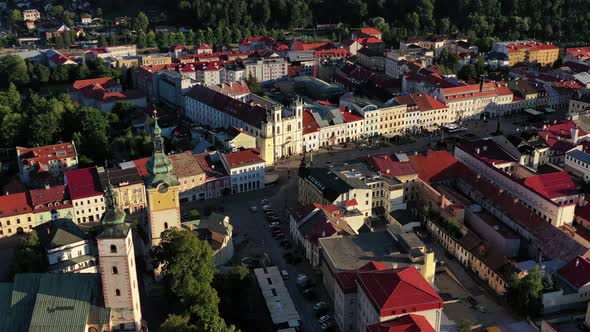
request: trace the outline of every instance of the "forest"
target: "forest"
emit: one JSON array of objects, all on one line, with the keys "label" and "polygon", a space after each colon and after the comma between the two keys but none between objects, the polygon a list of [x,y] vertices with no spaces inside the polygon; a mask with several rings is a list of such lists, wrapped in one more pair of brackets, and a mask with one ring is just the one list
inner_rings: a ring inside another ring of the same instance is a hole
[{"label": "forest", "polygon": [[[590,35],[590,1],[584,0],[387,0],[186,0],[166,1],[162,0],[147,0],[148,6],[166,10],[169,23],[189,26],[196,29],[219,28],[258,30],[311,28],[319,24],[341,24],[350,29],[373,23],[375,17],[381,17],[379,28],[383,29],[385,40],[393,44],[410,35],[423,35],[435,33],[453,33],[460,32],[472,37],[494,37],[500,39],[517,39],[532,38],[551,41],[564,45],[587,43]],[[100,0],[98,5],[104,13],[125,5],[124,0]]]}]

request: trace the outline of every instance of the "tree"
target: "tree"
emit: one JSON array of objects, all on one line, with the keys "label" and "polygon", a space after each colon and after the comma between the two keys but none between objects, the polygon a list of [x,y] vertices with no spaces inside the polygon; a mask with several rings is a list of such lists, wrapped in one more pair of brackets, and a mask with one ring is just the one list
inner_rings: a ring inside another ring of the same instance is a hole
[{"label": "tree", "polygon": [[133,28],[138,31],[148,32],[149,23],[149,20],[147,16],[143,12],[139,12],[136,18],[134,18],[133,23]]},{"label": "tree", "polygon": [[138,35],[137,42],[137,47],[140,48],[146,48],[147,44],[147,36],[145,32],[141,31]]},{"label": "tree", "polygon": [[505,293],[508,301],[514,308],[518,312],[523,315],[534,316],[538,315],[541,311],[542,307],[542,295],[544,287],[541,273],[539,267],[535,266],[524,278],[519,279],[517,275],[514,274]]},{"label": "tree", "polygon": [[9,83],[13,83],[18,86],[22,86],[28,84],[30,79],[28,73],[28,68],[24,60],[19,56],[11,55],[7,55],[0,58],[0,86],[5,88],[9,86]]},{"label": "tree", "polygon": [[101,35],[99,41],[99,46],[102,47],[107,47],[108,45],[107,39],[106,39],[105,35]]},{"label": "tree", "polygon": [[20,238],[19,241],[16,252],[16,256],[14,269],[14,273],[41,273],[46,272],[48,264],[44,254],[36,232],[33,231]]},{"label": "tree", "polygon": [[13,27],[18,25],[23,19],[21,11],[17,9],[15,9],[11,11],[8,17],[8,24]]},{"label": "tree", "polygon": [[261,90],[260,84],[255,76],[251,75],[246,79],[246,83],[251,92],[255,94],[259,94]]},{"label": "tree", "polygon": [[[211,286],[215,272],[215,266],[212,249],[208,243],[200,240],[195,233],[175,228],[163,232],[161,243],[154,250],[155,264],[161,266],[161,274],[166,285],[171,294],[175,296],[182,308],[182,316],[170,315],[165,324],[166,329],[175,327],[192,331],[194,326],[200,331],[222,332],[236,330],[233,326],[228,327],[220,316],[218,308],[219,298],[216,291]],[[187,320],[185,316],[191,317]]]},{"label": "tree", "polygon": [[190,209],[189,216],[190,220],[196,220],[200,219],[200,214],[198,210],[196,209],[192,209],[191,211]]},{"label": "tree", "polygon": [[148,47],[152,47],[152,48],[157,46],[156,39],[156,35],[153,31],[149,31],[147,34],[146,38],[146,42]]},{"label": "tree", "polygon": [[186,37],[187,41],[186,40],[187,44],[192,45],[197,45],[196,39],[196,35],[194,31],[191,28],[188,33]]},{"label": "tree", "polygon": [[186,45],[187,43],[186,37],[184,33],[183,32],[179,32],[176,37],[177,41],[178,44],[182,45]]},{"label": "tree", "polygon": [[61,5],[55,5],[54,7],[53,5],[51,12],[53,17],[58,19],[62,19],[63,17],[64,11],[65,11],[63,6]]},{"label": "tree", "polygon": [[469,320],[468,319],[464,319],[460,321],[459,326],[459,332],[471,332],[473,323]]},{"label": "tree", "polygon": [[170,314],[162,324],[160,327],[160,332],[198,332],[197,327],[190,323],[190,315],[180,315]]}]

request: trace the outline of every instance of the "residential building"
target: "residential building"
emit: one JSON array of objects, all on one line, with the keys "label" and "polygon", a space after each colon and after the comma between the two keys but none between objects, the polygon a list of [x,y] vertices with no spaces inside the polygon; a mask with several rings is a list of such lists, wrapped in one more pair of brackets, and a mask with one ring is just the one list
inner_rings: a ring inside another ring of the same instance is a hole
[{"label": "residential building", "polygon": [[265,162],[259,155],[255,153],[253,149],[227,153],[221,155],[221,160],[227,172],[230,176],[231,193],[235,194],[264,188]]},{"label": "residential building", "polygon": [[364,27],[352,33],[352,39],[362,38],[373,37],[378,39],[382,39],[382,32],[375,28],[371,27]]},{"label": "residential building", "polygon": [[373,189],[364,182],[355,177],[350,177],[328,168],[310,167],[306,165],[302,165],[299,169],[298,190],[298,201],[300,205],[305,206],[317,203],[323,205],[328,205],[342,203],[346,201],[356,200],[358,209],[367,217],[371,215],[373,204]]},{"label": "residential building", "polygon": [[47,59],[47,63],[51,69],[52,68],[58,67],[64,65],[78,65],[78,63],[74,61],[69,57],[57,51],[50,49],[45,52]]},{"label": "residential building", "polygon": [[215,134],[214,139],[214,144],[220,145],[224,152],[235,152],[239,150],[248,149],[256,149],[256,137],[249,133],[237,127],[231,126],[225,131],[219,132]]},{"label": "residential building", "polygon": [[587,140],[590,135],[580,128],[578,126],[574,121],[568,120],[554,120],[553,124],[549,125],[543,127],[543,130],[538,131],[540,138],[550,147],[549,152],[549,162],[559,166],[564,165],[565,153],[579,144],[583,141]]},{"label": "residential building", "polygon": [[396,102],[406,107],[405,112],[398,114],[394,117],[395,123],[398,124],[397,130],[398,134],[402,129],[408,131],[437,130],[443,125],[453,122],[449,117],[449,111],[446,105],[427,94],[419,93],[396,97]]},{"label": "residential building", "polygon": [[394,50],[387,52],[385,60],[385,73],[392,78],[399,79],[406,73],[431,66],[433,65],[434,52],[423,48],[410,48],[403,50]]},{"label": "residential building", "polygon": [[228,83],[223,83],[216,85],[208,86],[213,90],[237,100],[245,101],[247,96],[251,93],[245,81],[243,80],[237,80],[233,79],[231,80],[224,80]]},{"label": "residential building", "polygon": [[279,158],[298,154],[302,152],[302,132],[303,104],[299,99],[289,110],[279,104],[254,95],[250,94],[247,103],[231,98],[211,89],[197,85],[186,94],[184,109],[185,115],[194,122],[210,126],[214,128],[235,126],[255,136],[257,140],[257,147],[260,151],[260,157],[269,165],[273,164]]},{"label": "residential building", "polygon": [[174,107],[179,107],[183,105],[183,95],[192,87],[198,83],[198,81],[183,72],[179,72],[171,70],[162,70],[154,73],[152,76],[153,91],[145,95],[152,96],[157,100],[165,103]]},{"label": "residential building", "polygon": [[485,177],[521,201],[544,220],[557,227],[573,222],[575,206],[578,200],[578,194],[572,181],[565,171],[526,177],[523,181],[517,178],[517,162],[515,158],[502,149],[491,139],[457,145],[454,154],[458,160],[479,174]]},{"label": "residential building", "polygon": [[565,156],[564,165],[564,169],[576,176],[580,178],[587,184],[590,180],[590,154],[587,152],[582,150],[580,146],[567,152]]},{"label": "residential building", "polygon": [[22,12],[22,16],[24,21],[34,21],[32,22],[39,20],[41,17],[39,10],[35,9],[27,9]]},{"label": "residential building", "polygon": [[566,263],[554,276],[558,281],[558,285],[555,290],[543,293],[542,301],[543,305],[543,313],[552,313],[569,310],[586,310],[590,294],[590,261],[587,257],[579,256]]},{"label": "residential building", "polygon": [[72,203],[68,195],[66,186],[62,185],[57,186],[47,186],[41,189],[30,190],[28,193],[34,213],[35,221],[35,225],[40,225],[49,222],[64,218],[73,220],[75,212],[74,212]]},{"label": "residential building", "polygon": [[587,64],[589,59],[590,59],[590,47],[579,47],[577,48],[566,48],[565,50],[565,54],[563,59],[563,63],[570,62],[580,63],[583,64]]},{"label": "residential building", "polygon": [[390,131],[396,131],[393,129],[389,131],[388,127],[381,124],[381,114],[384,113],[383,120],[387,122],[387,117],[391,117],[390,121],[395,118],[396,113],[401,112],[401,110],[389,110],[390,106],[373,99],[369,99],[355,96],[351,94],[346,94],[340,97],[340,107],[345,107],[359,114],[364,118],[362,132],[361,136],[368,137],[384,134],[386,134]]},{"label": "residential building", "polygon": [[371,70],[378,71],[385,71],[385,57],[383,53],[377,50],[375,50],[364,47],[357,51],[356,56],[356,62],[361,65]]},{"label": "residential building", "polygon": [[[415,183],[417,179],[418,174],[414,167],[410,162],[406,154],[393,154],[391,155],[374,155],[366,157],[366,163],[381,176],[387,178],[393,178],[403,185],[403,208],[405,209],[407,202],[415,200],[417,195]],[[388,212],[399,210],[399,208],[395,209],[390,209]]]},{"label": "residential building", "polygon": [[346,129],[345,133],[346,137],[346,142],[353,142],[363,137],[364,137],[363,130],[365,126],[364,123],[364,118],[351,110],[352,109],[343,108],[339,108],[343,120],[346,125]]},{"label": "residential building", "polygon": [[71,219],[57,219],[34,228],[38,235],[40,244],[46,254],[49,266],[47,272],[54,273],[98,273],[98,267],[97,254],[90,238],[79,229]]},{"label": "residential building", "polygon": [[181,73],[201,84],[208,86],[213,86],[221,84],[224,74],[224,69],[222,61],[210,61],[208,62],[200,62],[188,63],[184,64],[179,68]]},{"label": "residential building", "polygon": [[167,54],[148,54],[146,55],[140,55],[139,57],[139,61],[138,65],[141,66],[149,66],[164,65],[168,65],[172,64],[172,57],[171,57]]},{"label": "residential building", "polygon": [[146,99],[144,94],[138,90],[129,90],[123,91],[120,83],[109,77],[81,80],[75,81],[69,91],[70,96],[73,100],[79,102],[82,106],[94,107],[104,112],[110,112],[116,103],[124,101],[129,102],[139,107],[146,107]]},{"label": "residential building", "polygon": [[204,153],[195,155],[198,164],[203,170],[205,174],[205,178],[204,189],[205,195],[204,199],[213,199],[231,195],[230,176],[225,170],[218,152],[211,153]]},{"label": "residential building", "polygon": [[444,88],[437,89],[433,95],[437,99],[445,104],[449,108],[448,120],[452,122],[472,118],[479,118],[481,114],[485,112],[490,104],[495,101],[497,94],[495,83],[482,83],[472,85]]},{"label": "residential building", "polygon": [[294,210],[289,213],[289,225],[290,233],[297,244],[304,248],[305,254],[305,258],[315,267],[319,266],[320,262],[320,249],[318,245],[318,239],[343,235],[353,235],[358,234],[358,230],[363,226],[365,217],[356,207],[356,200],[344,202],[338,205],[323,205],[315,203],[310,206],[302,207]]},{"label": "residential building", "polygon": [[414,267],[406,267],[408,268],[388,269],[358,272],[356,278],[356,332],[366,332],[369,325],[383,323],[404,316],[410,312],[423,316],[432,328],[436,331],[440,331],[442,316],[443,301],[439,295]]},{"label": "residential building", "polygon": [[197,55],[205,54],[209,54],[213,53],[213,48],[209,45],[205,43],[200,43],[199,45],[195,46],[195,48]]},{"label": "residential building", "polygon": [[77,224],[91,222],[98,222],[102,216],[105,210],[104,199],[104,193],[100,181],[96,167],[91,167],[67,171],[64,176],[66,185],[70,196],[74,211],[74,219]]},{"label": "residential building", "polygon": [[277,57],[270,57],[272,58],[254,59],[246,59],[242,61],[245,70],[244,73],[244,78],[248,79],[247,78],[251,76],[256,78],[258,82],[262,82],[273,81],[283,77],[287,75],[287,71],[288,65],[287,61],[283,58]]},{"label": "residential building", "polygon": [[320,127],[310,110],[304,110],[303,113],[302,125],[303,124],[302,136],[303,152],[309,152],[320,149]]},{"label": "residential building", "polygon": [[170,159],[173,168],[172,172],[176,175],[179,185],[179,197],[181,203],[186,202],[205,199],[204,185],[205,183],[205,173],[197,161],[193,153],[189,151],[184,151],[186,152],[175,154],[171,154],[167,157]]},{"label": "residential building", "polygon": [[233,237],[233,228],[229,221],[229,217],[214,212],[208,216],[182,223],[183,227],[188,230],[196,232],[200,239],[207,242],[212,248],[215,260],[215,266],[226,265],[233,256],[234,248],[232,237]]},{"label": "residential building", "polygon": [[461,34],[458,34],[454,36],[441,35],[423,36],[413,36],[409,37],[405,40],[400,41],[399,49],[404,50],[415,47],[418,47],[429,50],[434,50],[437,57],[443,48],[446,48],[450,50],[456,50],[458,44],[463,43],[467,44],[468,40],[467,37]]},{"label": "residential building", "polygon": [[75,142],[70,142],[31,148],[16,147],[16,151],[21,180],[26,184],[31,184],[34,182],[45,182],[48,175],[54,178],[62,178],[64,173],[69,170],[77,168],[78,162],[78,157]]},{"label": "residential building", "polygon": [[35,220],[32,207],[30,205],[26,193],[17,193],[13,194],[0,196],[0,237],[7,237],[31,231],[35,225]]},{"label": "residential building", "polygon": [[500,52],[508,55],[510,66],[513,66],[519,63],[523,62],[538,63],[542,65],[552,65],[559,58],[559,47],[558,47],[551,43],[547,43],[532,41],[517,41],[513,42],[497,42],[492,45],[492,50],[496,52]]},{"label": "residential building", "polygon": [[319,127],[319,147],[325,147],[332,146],[347,142],[347,138],[350,140],[350,137],[347,137],[347,128],[348,126],[344,119],[344,115],[338,107],[317,104],[309,106],[311,114]]},{"label": "residential building", "polygon": [[110,180],[113,192],[117,197],[118,208],[119,208],[129,214],[144,210],[147,204],[144,181],[143,180],[136,168],[130,168],[122,169],[114,168],[106,170],[104,167],[96,167],[102,188],[106,188]]},{"label": "residential building", "polygon": [[91,24],[92,22],[92,16],[86,13],[86,14],[81,15],[81,24],[86,25]]},{"label": "residential building", "polygon": [[568,111],[568,115],[576,120],[579,115],[587,114],[590,110],[590,95],[586,94],[585,95],[579,94],[574,94],[569,101]]}]

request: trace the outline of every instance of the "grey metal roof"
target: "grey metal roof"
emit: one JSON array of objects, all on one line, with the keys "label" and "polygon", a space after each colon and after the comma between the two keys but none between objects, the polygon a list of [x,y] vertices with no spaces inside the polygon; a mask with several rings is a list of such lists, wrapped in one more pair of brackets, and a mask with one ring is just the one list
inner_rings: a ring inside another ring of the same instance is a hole
[{"label": "grey metal roof", "polygon": [[9,327],[10,320],[5,318],[9,317],[11,305],[11,297],[13,289],[13,283],[0,283],[0,331],[7,331]]},{"label": "grey metal roof", "polygon": [[34,227],[38,234],[41,245],[47,250],[83,241],[87,239],[87,236],[79,229],[77,225],[72,222],[72,220],[63,218],[65,219],[59,219]]},{"label": "grey metal roof", "polygon": [[353,188],[339,176],[328,168],[302,167],[299,171],[299,176],[311,183],[319,190],[321,191],[324,197],[329,201],[333,202],[342,194],[346,193]]},{"label": "grey metal roof", "polygon": [[125,238],[130,230],[130,227],[125,223],[121,223],[123,224],[119,224],[106,226],[101,234],[97,236],[97,239],[112,238]]}]

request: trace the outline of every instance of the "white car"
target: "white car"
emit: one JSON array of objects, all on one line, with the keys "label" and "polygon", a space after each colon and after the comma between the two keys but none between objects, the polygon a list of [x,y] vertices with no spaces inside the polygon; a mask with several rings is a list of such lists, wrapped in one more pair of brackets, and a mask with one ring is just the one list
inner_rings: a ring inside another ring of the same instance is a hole
[{"label": "white car", "polygon": [[318,321],[321,324],[323,324],[329,321],[330,320],[330,316],[328,315],[324,315],[320,317]]},{"label": "white car", "polygon": [[329,322],[326,322],[322,324],[321,324],[320,328],[322,329],[320,330],[328,330],[330,327],[331,329],[332,323],[328,321]]},{"label": "white car", "polygon": [[258,210],[256,206],[251,206],[250,209],[251,212],[257,212]]},{"label": "white car", "polygon": [[262,206],[262,209],[265,210],[270,210],[271,208],[271,206],[269,205],[266,205]]}]

